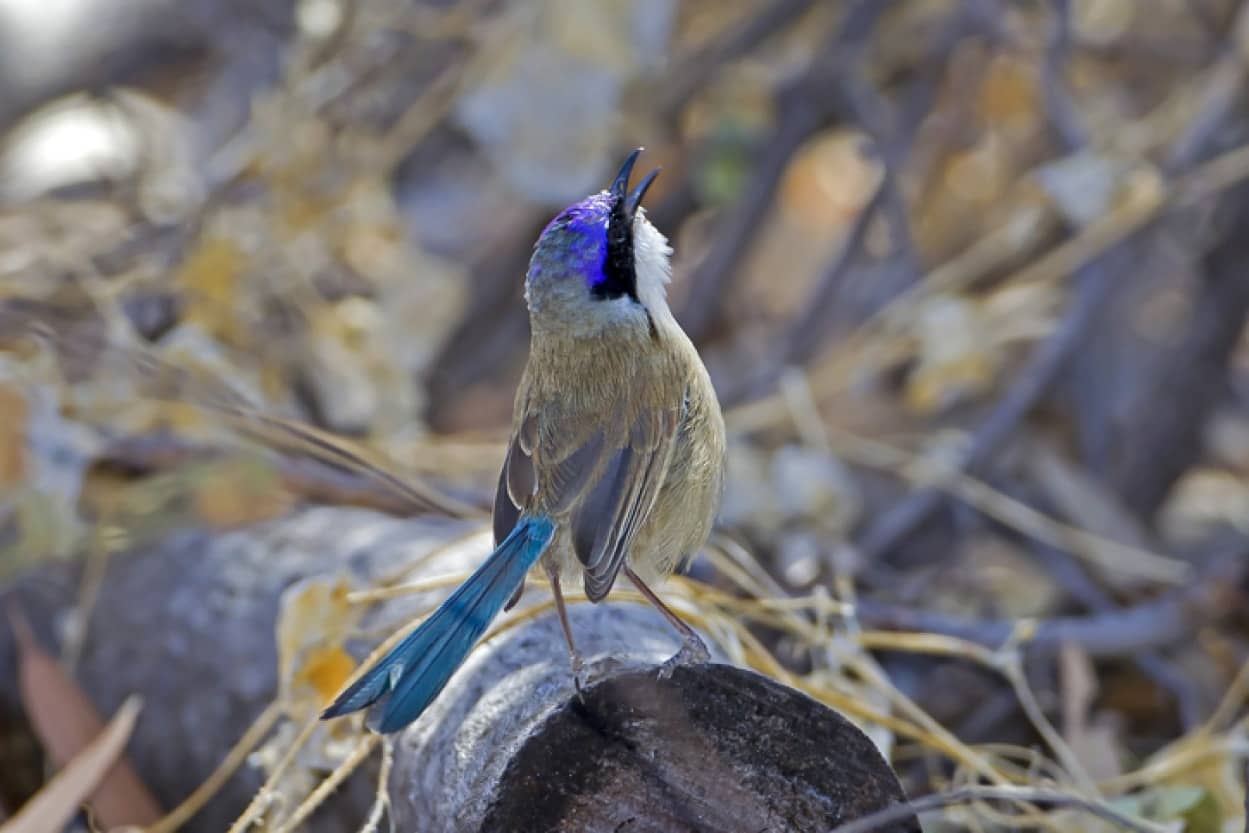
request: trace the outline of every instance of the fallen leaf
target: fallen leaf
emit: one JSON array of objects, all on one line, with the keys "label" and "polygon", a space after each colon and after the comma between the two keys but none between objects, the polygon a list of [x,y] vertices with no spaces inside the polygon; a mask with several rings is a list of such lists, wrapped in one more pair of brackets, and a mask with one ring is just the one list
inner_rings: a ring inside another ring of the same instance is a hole
[{"label": "fallen leaf", "polygon": [[357,661],[340,646],[312,649],[296,676],[296,682],[306,682],[314,688],[323,702],[328,703],[341,690],[356,667]]},{"label": "fallen leaf", "polygon": [[[49,759],[57,766],[67,766],[99,737],[104,726],[103,721],[85,693],[57,662],[40,647],[27,621],[18,608],[10,607],[7,612],[18,650],[18,683],[23,708]],[[127,824],[145,825],[162,817],[162,811],[128,762],[120,758],[103,779],[88,801],[103,825],[109,828]]]},{"label": "fallen leaf", "polygon": [[348,603],[348,584],[340,578],[314,577],[293,585],[283,593],[276,630],[282,698],[285,702],[306,704],[319,709],[336,693],[355,667],[355,662],[342,648],[349,630],[354,623],[356,609]]},{"label": "fallen leaf", "polygon": [[1090,713],[1100,686],[1090,657],[1078,644],[1069,642],[1062,645],[1059,656],[1061,673],[1063,732],[1064,738],[1089,775],[1096,780],[1114,778],[1123,773],[1118,754],[1120,745],[1115,726],[1107,721],[1094,719]]},{"label": "fallen leaf", "polygon": [[[110,722],[64,766],[62,770],[22,807],[14,817],[0,826],[0,833],[48,833],[62,829],[69,823],[88,796],[104,792],[107,784],[124,764],[121,755],[133,731],[141,706],[139,699],[132,696],[124,702]],[[107,827],[119,826],[121,819],[106,820],[96,805],[95,810]],[[133,816],[127,821],[138,822]],[[154,821],[159,815],[145,822]]]},{"label": "fallen leaf", "polygon": [[972,299],[938,296],[925,303],[920,310],[914,323],[914,336],[916,340],[916,362],[907,377],[904,399],[908,407],[919,414],[930,414],[988,388],[994,378],[1001,352],[993,342],[983,317]]}]

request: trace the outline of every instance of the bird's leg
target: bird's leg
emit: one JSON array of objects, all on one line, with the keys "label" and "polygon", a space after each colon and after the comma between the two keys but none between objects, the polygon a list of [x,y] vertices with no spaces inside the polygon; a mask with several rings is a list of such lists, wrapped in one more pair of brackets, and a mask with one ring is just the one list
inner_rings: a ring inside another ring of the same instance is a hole
[{"label": "bird's leg", "polygon": [[583,662],[580,654],[575,644],[563,594],[560,581],[558,567],[545,560],[544,565],[551,587],[557,610],[559,620],[567,645],[575,687],[579,696],[583,693],[582,684],[582,676]]},{"label": "bird's leg", "polygon": [[668,607],[626,563],[622,568],[626,575],[642,594],[668,621],[682,635],[683,644],[679,651],[661,666],[660,677],[665,678],[670,676],[678,665],[699,664],[709,662],[710,654],[706,646],[697,633]]}]

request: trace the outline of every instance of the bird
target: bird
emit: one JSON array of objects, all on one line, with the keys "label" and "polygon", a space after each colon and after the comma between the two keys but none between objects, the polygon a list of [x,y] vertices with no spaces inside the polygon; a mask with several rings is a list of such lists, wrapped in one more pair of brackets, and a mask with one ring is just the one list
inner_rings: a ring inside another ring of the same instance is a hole
[{"label": "bird", "polygon": [[629,154],[610,186],[564,209],[541,232],[528,265],[524,294],[530,318],[530,351],[515,399],[511,436],[500,472],[493,510],[494,551],[427,619],[351,684],[321,713],[324,720],[368,708],[367,727],[382,734],[398,731],[414,721],[432,703],[499,612],[518,603],[529,571],[540,568],[549,580],[578,692],[582,690],[583,663],[568,618],[561,583],[580,580],[590,602],[605,600],[621,572],[682,636],[681,649],[659,668],[666,677],[679,665],[707,662],[710,654],[699,636],[662,601],[650,586],[700,551],[710,532],[724,486],[725,426],[715,391],[702,359],[669,308],[666,296],[672,250],[640,204],[661,170],[652,170],[630,191],[632,171],[642,147]]}]

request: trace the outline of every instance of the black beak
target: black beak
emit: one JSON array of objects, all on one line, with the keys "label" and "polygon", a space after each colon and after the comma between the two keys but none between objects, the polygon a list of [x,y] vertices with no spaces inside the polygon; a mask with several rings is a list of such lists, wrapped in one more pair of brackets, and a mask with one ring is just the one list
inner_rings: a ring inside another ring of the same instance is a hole
[{"label": "black beak", "polygon": [[623,206],[625,215],[631,222],[646,192],[659,174],[661,169],[657,168],[648,173],[632,192],[628,191],[629,182],[636,160],[644,149],[639,147],[627,157],[609,190],[614,202]]}]

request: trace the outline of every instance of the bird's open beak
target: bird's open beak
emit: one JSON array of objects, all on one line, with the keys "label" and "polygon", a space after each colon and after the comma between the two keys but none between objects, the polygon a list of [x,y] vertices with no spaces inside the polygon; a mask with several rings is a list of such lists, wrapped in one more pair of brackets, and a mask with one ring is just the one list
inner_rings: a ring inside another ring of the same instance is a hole
[{"label": "bird's open beak", "polygon": [[646,192],[659,174],[661,169],[657,168],[648,173],[632,192],[628,192],[628,187],[634,165],[643,148],[637,148],[626,159],[611,186],[609,192],[614,201],[621,201],[626,215],[630,220],[634,217]]}]

